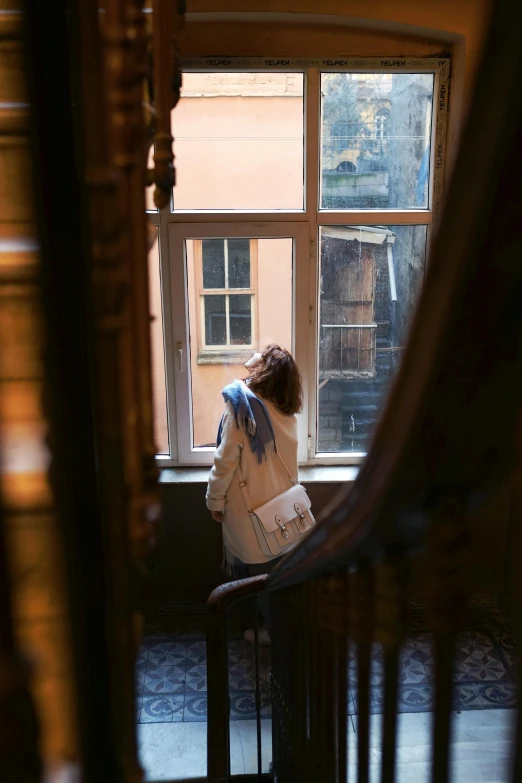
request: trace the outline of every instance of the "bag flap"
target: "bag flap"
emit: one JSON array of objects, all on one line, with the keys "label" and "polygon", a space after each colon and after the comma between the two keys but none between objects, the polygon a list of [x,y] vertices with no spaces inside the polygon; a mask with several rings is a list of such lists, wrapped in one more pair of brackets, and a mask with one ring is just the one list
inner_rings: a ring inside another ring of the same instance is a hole
[{"label": "bag flap", "polygon": [[[300,512],[303,513],[307,511],[311,508],[311,504],[305,489],[299,483],[288,490],[281,494],[254,510],[254,512],[267,532],[271,533],[281,527],[281,523],[286,524],[296,517]],[[279,517],[280,523],[275,519]]]}]

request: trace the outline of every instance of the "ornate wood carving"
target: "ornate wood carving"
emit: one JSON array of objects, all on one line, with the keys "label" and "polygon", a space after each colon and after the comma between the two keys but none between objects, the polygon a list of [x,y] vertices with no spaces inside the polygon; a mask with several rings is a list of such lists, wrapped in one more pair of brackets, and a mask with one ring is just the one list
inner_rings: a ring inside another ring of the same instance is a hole
[{"label": "ornate wood carving", "polygon": [[30,691],[30,669],[24,663],[17,652],[13,629],[13,617],[10,596],[10,586],[8,578],[6,549],[3,527],[3,510],[0,519],[0,766],[4,783],[14,783],[20,780],[35,783],[41,780],[42,768],[39,751],[39,730],[35,707]]},{"label": "ornate wood carving", "polygon": [[[131,2],[108,3],[102,32],[99,28],[96,6],[88,3],[79,3],[77,22],[81,37],[80,62],[85,164],[84,182],[87,195],[90,279],[94,324],[93,376],[101,520],[105,546],[106,622],[109,628],[107,649],[110,676],[107,682],[113,745],[111,760],[124,774],[125,781],[140,781],[142,775],[137,759],[135,731],[134,678],[134,633],[130,562],[143,540],[148,541],[148,534],[139,523],[145,518],[144,483],[142,464],[144,408],[140,372],[146,372],[136,339],[145,317],[137,324],[138,301],[136,278],[137,250],[132,246],[137,242],[141,251],[140,261],[146,273],[146,249],[143,190],[137,197],[137,185],[128,186],[143,160],[143,126],[140,88],[142,75],[137,67],[136,50],[142,50],[141,27]],[[139,210],[133,203],[139,197]]]},{"label": "ornate wood carving", "polygon": [[[107,4],[102,30],[105,53],[110,158],[118,183],[121,254],[119,264],[128,284],[129,310],[128,330],[121,332],[124,381],[121,385],[123,419],[125,423],[125,473],[129,494],[129,528],[133,561],[142,569],[156,541],[159,521],[159,500],[153,431],[149,293],[147,255],[149,244],[145,214],[146,158],[150,132],[147,121],[153,118],[155,127],[155,162],[156,202],[161,208],[169,203],[174,182],[170,111],[179,98],[179,70],[177,64],[177,33],[181,25],[181,17],[171,9],[171,3],[161,0],[154,7],[153,20],[154,104],[152,114],[149,100],[144,104],[143,97],[149,78],[150,36],[141,0],[111,0]],[[167,75],[173,71],[172,81]]]},{"label": "ornate wood carving", "polygon": [[[95,7],[80,2],[77,20],[81,33],[80,64],[86,182],[94,328],[94,387],[102,525],[110,558],[106,575],[110,600],[107,606],[107,621],[113,632],[109,640],[109,656],[119,676],[113,678],[111,697],[115,751],[129,781],[142,777],[136,758],[134,723],[132,589],[129,559],[139,567],[144,567],[157,533],[159,502],[153,437],[147,253],[148,245],[145,204],[147,130],[142,88],[147,76],[147,30],[140,0],[108,0],[99,25]],[[156,59],[167,73],[172,58],[163,46]],[[162,40],[170,41],[171,29],[168,25]],[[169,3],[163,2],[162,15],[169,14]]]},{"label": "ornate wood carving", "polygon": [[156,482],[155,453],[152,430],[152,403],[146,226],[145,219],[145,140],[146,134],[142,89],[146,68],[147,40],[141,2],[133,0],[112,0],[107,5],[102,31],[105,55],[104,59],[107,87],[107,115],[110,144],[108,161],[115,179],[115,200],[119,253],[118,265],[127,287],[125,295],[126,322],[120,332],[121,364],[120,399],[125,447],[124,454],[124,470],[129,494],[128,519],[132,561],[144,565],[148,551],[154,542],[159,507]]},{"label": "ornate wood carving", "polygon": [[[41,262],[38,250],[31,183],[32,167],[30,121],[24,47],[24,17],[19,3],[14,0],[0,11],[0,420],[2,455],[0,549],[0,775],[4,781],[40,781],[42,770],[40,751],[47,764],[75,756],[76,736],[70,673],[70,651],[66,628],[67,616],[55,500],[49,480],[46,438],[48,423],[43,409],[42,394],[45,373],[43,359],[46,332],[42,310]],[[21,647],[35,664],[31,677],[29,667],[16,651]]]},{"label": "ornate wood carving", "polygon": [[179,65],[179,52],[178,37],[184,25],[185,6],[183,2],[173,3],[166,0],[154,0],[153,11],[153,48],[155,132],[154,137],[154,169],[149,172],[149,182],[155,184],[154,201],[159,210],[169,206],[175,179],[173,144],[171,128],[171,111],[179,102],[181,87],[181,73]]}]

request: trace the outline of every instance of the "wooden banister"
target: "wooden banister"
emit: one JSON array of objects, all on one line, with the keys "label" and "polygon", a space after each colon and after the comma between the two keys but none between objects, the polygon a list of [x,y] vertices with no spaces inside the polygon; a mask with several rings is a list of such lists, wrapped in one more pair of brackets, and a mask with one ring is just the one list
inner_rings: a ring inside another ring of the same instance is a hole
[{"label": "wooden banister", "polygon": [[221,585],[210,596],[207,603],[208,612],[206,649],[207,653],[207,676],[208,690],[212,695],[208,702],[208,738],[207,742],[209,781],[216,783],[228,780],[230,769],[228,659],[226,612],[234,603],[257,595],[264,590],[267,576],[262,575]]}]

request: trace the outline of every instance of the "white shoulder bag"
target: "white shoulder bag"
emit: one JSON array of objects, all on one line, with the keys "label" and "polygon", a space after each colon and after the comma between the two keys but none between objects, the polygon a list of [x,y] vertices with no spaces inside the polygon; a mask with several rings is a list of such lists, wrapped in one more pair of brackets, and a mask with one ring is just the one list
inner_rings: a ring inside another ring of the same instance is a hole
[{"label": "white shoulder bag", "polygon": [[238,467],[239,485],[261,549],[266,556],[276,556],[284,554],[300,540],[316,523],[311,510],[311,504],[305,489],[294,479],[280,454],[276,451],[276,455],[280,460],[288,474],[293,486],[289,489],[257,508],[253,510],[246,482],[243,476],[240,465]]}]

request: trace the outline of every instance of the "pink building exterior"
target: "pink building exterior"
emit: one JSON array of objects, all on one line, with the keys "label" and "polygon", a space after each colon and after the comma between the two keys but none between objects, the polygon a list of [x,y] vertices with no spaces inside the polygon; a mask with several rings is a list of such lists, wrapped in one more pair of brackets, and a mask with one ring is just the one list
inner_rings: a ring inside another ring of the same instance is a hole
[{"label": "pink building exterior", "polygon": [[[258,210],[303,209],[303,77],[299,74],[185,74],[181,101],[173,113],[176,160],[176,186],[174,190],[175,210]],[[201,358],[201,276],[195,263],[196,240],[188,240],[186,245],[194,447],[214,444],[223,405],[221,389],[234,378],[245,377],[244,362],[253,352],[274,341],[291,350],[293,297],[292,291],[293,251],[291,238],[264,238],[251,242],[252,334],[252,350],[234,350],[237,346],[215,351],[213,359]],[[156,442],[159,453],[168,451],[168,444],[158,251],[156,243],[149,256],[151,293],[152,333]],[[170,264],[183,262],[171,255]]]}]

